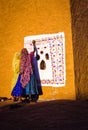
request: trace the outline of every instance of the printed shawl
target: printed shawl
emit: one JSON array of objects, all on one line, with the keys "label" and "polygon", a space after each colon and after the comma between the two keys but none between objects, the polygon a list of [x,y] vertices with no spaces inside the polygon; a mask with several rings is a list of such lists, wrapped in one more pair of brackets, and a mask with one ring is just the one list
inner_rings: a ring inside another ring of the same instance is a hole
[{"label": "printed shawl", "polygon": [[26,48],[23,48],[22,52],[21,50],[21,55],[20,68],[21,80],[20,81],[21,83],[23,88],[26,87],[26,86],[30,80],[30,74],[33,73],[31,62],[30,56],[27,51]]}]

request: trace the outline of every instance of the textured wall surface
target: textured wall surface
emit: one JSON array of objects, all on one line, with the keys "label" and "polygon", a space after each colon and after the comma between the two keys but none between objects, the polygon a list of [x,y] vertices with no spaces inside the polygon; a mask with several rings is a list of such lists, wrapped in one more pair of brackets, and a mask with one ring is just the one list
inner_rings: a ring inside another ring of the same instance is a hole
[{"label": "textured wall surface", "polygon": [[1,47],[0,56],[0,96],[4,96],[9,97],[11,92],[11,85],[13,73],[12,70],[12,60],[15,52],[18,52],[23,48],[24,38],[26,36],[51,33],[64,32],[66,41],[65,40],[66,56],[66,85],[67,86],[58,88],[52,87],[42,87],[43,93],[43,95],[39,97],[42,99],[75,99],[75,94],[74,75],[73,55],[72,41],[71,26],[70,3],[70,0],[0,0],[0,49]]},{"label": "textured wall surface", "polygon": [[72,29],[73,43],[74,57],[74,61],[75,77],[76,93],[78,99],[88,99],[88,0],[71,0],[71,5],[72,21]]}]

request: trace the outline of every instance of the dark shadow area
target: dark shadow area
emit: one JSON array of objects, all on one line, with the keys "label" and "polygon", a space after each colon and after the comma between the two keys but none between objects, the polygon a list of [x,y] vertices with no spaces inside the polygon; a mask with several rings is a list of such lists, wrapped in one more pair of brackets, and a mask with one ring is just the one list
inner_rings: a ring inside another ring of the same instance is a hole
[{"label": "dark shadow area", "polygon": [[33,61],[34,59],[34,73],[37,81],[38,87],[39,95],[42,95],[43,94],[41,85],[41,81],[39,73],[38,64],[39,57],[37,48],[36,51],[36,57],[35,55]]},{"label": "dark shadow area", "polygon": [[[2,107],[0,107],[0,130],[10,129],[17,130],[19,129],[22,130],[26,128],[26,129],[37,130],[58,130],[87,130],[88,128],[88,101],[84,101],[66,100],[54,100],[50,101],[40,101],[36,103],[25,103],[27,104],[17,103],[18,104],[14,103],[12,104],[11,105],[10,100],[8,104]],[[7,102],[6,100],[5,104]]]},{"label": "dark shadow area", "polygon": [[72,37],[73,47],[74,63],[75,82],[76,90],[77,99],[81,99],[85,100],[83,99],[88,99],[88,0],[70,0],[71,10],[71,17]]},{"label": "dark shadow area", "polygon": [[5,101],[9,98],[6,97],[0,97],[0,102]]}]

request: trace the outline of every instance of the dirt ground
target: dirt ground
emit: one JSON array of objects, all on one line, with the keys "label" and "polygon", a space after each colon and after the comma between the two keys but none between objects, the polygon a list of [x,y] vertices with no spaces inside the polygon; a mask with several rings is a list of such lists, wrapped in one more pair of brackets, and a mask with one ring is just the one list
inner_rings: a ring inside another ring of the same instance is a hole
[{"label": "dirt ground", "polygon": [[8,101],[0,102],[0,130],[21,130],[25,130],[23,129],[30,130],[88,130],[88,101],[80,101],[66,100],[62,100],[44,101],[39,101],[36,103],[32,103],[34,102],[27,103],[15,102],[15,103],[11,100]]}]

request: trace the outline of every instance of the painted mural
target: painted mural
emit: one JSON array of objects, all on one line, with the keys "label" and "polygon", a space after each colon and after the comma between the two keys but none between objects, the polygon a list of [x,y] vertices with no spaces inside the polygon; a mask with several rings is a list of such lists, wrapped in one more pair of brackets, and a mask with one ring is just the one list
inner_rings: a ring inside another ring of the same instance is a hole
[{"label": "painted mural", "polygon": [[59,32],[61,33],[51,34],[47,34],[32,36],[28,36],[24,38],[24,47],[28,49],[29,52],[33,50],[32,41],[33,40],[37,41],[36,42],[36,47],[37,49],[35,54],[34,61],[35,72],[38,84],[42,83],[40,84],[43,86],[51,86],[56,87],[65,86],[66,80],[66,72],[65,67],[66,69],[65,60],[65,36],[64,32]]}]

